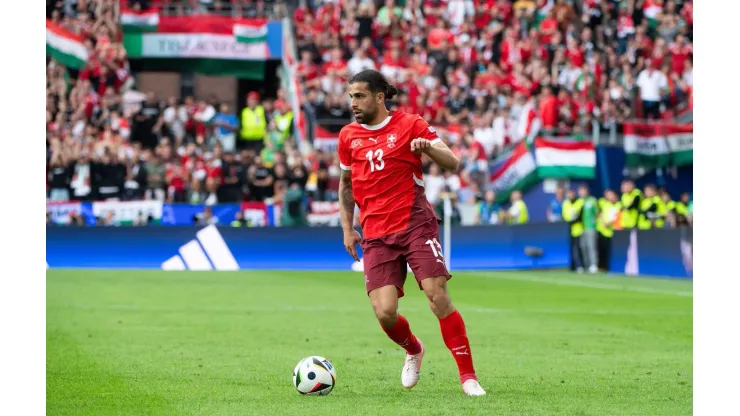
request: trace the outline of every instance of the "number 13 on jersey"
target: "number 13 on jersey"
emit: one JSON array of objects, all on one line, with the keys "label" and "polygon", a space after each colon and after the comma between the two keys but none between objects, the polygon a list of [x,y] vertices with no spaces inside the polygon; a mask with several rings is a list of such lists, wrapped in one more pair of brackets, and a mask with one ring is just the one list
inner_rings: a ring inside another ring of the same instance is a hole
[{"label": "number 13 on jersey", "polygon": [[366,153],[366,157],[369,163],[371,172],[378,170],[383,170],[385,166],[383,158],[383,154],[384,154],[382,149],[378,149],[374,151],[370,150]]}]

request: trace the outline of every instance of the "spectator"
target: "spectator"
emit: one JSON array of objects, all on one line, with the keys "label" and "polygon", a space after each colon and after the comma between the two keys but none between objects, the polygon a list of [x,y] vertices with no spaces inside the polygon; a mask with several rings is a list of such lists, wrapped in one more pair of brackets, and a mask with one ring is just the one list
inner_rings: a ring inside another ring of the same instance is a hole
[{"label": "spectator", "polygon": [[164,132],[176,146],[182,146],[185,135],[185,124],[188,119],[188,114],[185,108],[178,101],[176,97],[169,97],[167,105],[162,114]]},{"label": "spectator", "polygon": [[486,191],[485,196],[482,200],[478,202],[474,222],[476,224],[498,224],[501,211],[501,207],[495,202],[496,195],[493,190]]},{"label": "spectator", "polygon": [[662,99],[661,92],[667,88],[668,84],[665,74],[655,68],[655,63],[650,60],[646,60],[646,68],[639,73],[636,84],[639,88],[643,114],[648,118],[660,119],[660,106]]},{"label": "spectator", "polygon": [[230,113],[228,104],[224,103],[220,103],[219,111],[215,116],[213,123],[215,130],[214,136],[223,148],[225,152],[230,153],[236,151],[236,132],[238,128],[238,120],[235,114]]},{"label": "spectator", "polygon": [[253,150],[258,155],[262,150],[266,133],[267,123],[265,108],[259,101],[259,93],[253,91],[247,94],[247,106],[242,110],[241,117],[241,123],[240,140],[236,143],[239,149]]},{"label": "spectator", "polygon": [[244,170],[243,165],[236,160],[233,153],[227,151],[223,156],[221,170],[222,170],[223,182],[218,189],[218,201],[225,203],[241,202],[242,198],[242,188],[243,184],[242,179],[244,175]]},{"label": "spectator", "polygon": [[529,222],[528,210],[526,205],[522,199],[522,195],[520,191],[516,190],[511,193],[510,200],[511,205],[509,209],[505,211],[503,216],[508,224],[525,224]]},{"label": "spectator", "polygon": [[261,157],[255,157],[255,163],[247,170],[247,182],[249,185],[249,193],[252,201],[262,201],[274,197],[274,178],[272,170],[264,165]]},{"label": "spectator", "polygon": [[150,92],[147,96],[146,100],[134,118],[133,133],[133,140],[140,143],[143,148],[153,149],[157,145],[158,141],[157,135],[165,122],[162,119],[159,104],[156,100],[154,94]]},{"label": "spectator", "polygon": [[553,198],[548,206],[546,215],[548,222],[561,222],[563,218],[562,217],[562,213],[564,198],[564,189],[562,185],[558,185],[555,191]]}]

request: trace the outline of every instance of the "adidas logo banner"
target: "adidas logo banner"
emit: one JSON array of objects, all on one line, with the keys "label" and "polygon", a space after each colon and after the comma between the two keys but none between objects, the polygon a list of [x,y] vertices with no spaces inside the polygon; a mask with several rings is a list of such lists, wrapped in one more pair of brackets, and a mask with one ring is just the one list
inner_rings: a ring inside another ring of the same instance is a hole
[{"label": "adidas logo banner", "polygon": [[189,270],[207,270],[230,271],[239,270],[238,263],[215,225],[210,225],[196,233],[196,238],[188,242],[179,248],[179,254],[175,255],[162,263],[161,268],[164,270],[172,270],[176,271]]}]

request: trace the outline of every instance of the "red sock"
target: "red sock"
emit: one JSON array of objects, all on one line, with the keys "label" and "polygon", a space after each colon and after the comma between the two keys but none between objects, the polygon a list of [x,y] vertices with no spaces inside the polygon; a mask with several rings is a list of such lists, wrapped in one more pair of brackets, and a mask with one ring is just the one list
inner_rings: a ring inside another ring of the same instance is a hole
[{"label": "red sock", "polygon": [[452,354],[458,367],[461,382],[465,382],[469,379],[477,379],[475,374],[469,342],[466,333],[465,325],[461,315],[456,309],[454,312],[446,317],[439,319],[442,336],[445,344]]},{"label": "red sock", "polygon": [[421,352],[421,345],[417,338],[413,335],[410,329],[409,323],[403,315],[398,314],[398,318],[394,326],[389,329],[383,327],[383,329],[389,338],[407,351],[407,353],[413,355]]}]

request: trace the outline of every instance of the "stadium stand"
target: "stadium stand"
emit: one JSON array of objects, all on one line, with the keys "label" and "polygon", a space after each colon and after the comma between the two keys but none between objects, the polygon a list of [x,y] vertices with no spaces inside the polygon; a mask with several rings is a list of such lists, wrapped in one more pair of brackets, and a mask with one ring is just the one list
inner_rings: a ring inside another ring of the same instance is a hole
[{"label": "stadium stand", "polygon": [[[489,185],[488,167],[501,155],[536,135],[580,139],[627,121],[641,119],[670,120],[691,112],[693,91],[692,62],[692,2],[688,0],[399,0],[369,1],[343,0],[273,1],[163,0],[48,0],[47,20],[81,37],[91,56],[84,68],[69,67],[54,59],[47,58],[47,135],[48,197],[50,201],[119,199],[124,200],[150,199],[197,203],[280,200],[289,187],[299,187],[319,202],[336,199],[338,163],[333,151],[338,130],[351,120],[346,98],[346,77],[368,67],[378,69],[398,86],[402,92],[390,107],[420,114],[430,121],[462,161],[460,171],[442,174],[426,163],[427,179],[457,192],[458,201],[472,201]],[[298,60],[299,106],[306,121],[306,137],[313,146],[299,150],[292,136],[293,129],[279,123],[291,110],[282,89],[274,99],[261,99],[269,125],[264,148],[258,156],[245,151],[231,152],[232,143],[223,138],[242,109],[229,109],[210,97],[187,97],[170,101],[137,91],[121,40],[120,10],[153,11],[166,15],[208,14],[277,19],[287,16],[293,27]],[[213,113],[225,124],[212,124]]]}]

